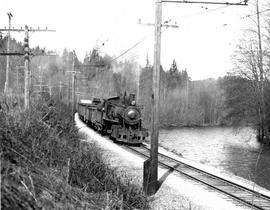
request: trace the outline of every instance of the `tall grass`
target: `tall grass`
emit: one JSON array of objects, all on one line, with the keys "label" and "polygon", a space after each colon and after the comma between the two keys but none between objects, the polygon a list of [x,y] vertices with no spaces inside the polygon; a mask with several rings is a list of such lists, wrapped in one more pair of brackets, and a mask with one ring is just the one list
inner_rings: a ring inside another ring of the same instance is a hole
[{"label": "tall grass", "polygon": [[1,99],[0,120],[1,164],[1,208],[37,209],[41,208],[48,209],[135,209],[148,209],[148,204],[141,188],[133,184],[131,180],[122,177],[113,170],[108,167],[103,160],[103,156],[99,149],[93,144],[84,143],[80,141],[77,129],[74,127],[71,116],[71,110],[64,104],[58,101],[44,101],[40,99],[33,104],[30,112],[24,112],[13,97],[6,97]]}]

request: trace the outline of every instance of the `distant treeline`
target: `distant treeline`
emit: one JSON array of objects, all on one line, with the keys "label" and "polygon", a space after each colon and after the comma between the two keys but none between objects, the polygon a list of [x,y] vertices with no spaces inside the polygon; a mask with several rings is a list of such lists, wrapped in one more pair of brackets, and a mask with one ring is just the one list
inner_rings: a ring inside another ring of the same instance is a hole
[{"label": "distant treeline", "polygon": [[[160,90],[160,121],[162,127],[181,126],[188,126],[217,125],[221,124],[224,113],[223,92],[220,88],[217,80],[213,79],[209,79],[197,81],[191,81],[186,70],[179,71],[174,60],[171,67],[168,71],[164,71],[161,67]],[[140,103],[142,103],[144,107],[144,119],[147,125],[151,119],[151,110],[152,78],[153,66],[148,66],[142,69],[140,79]]]}]

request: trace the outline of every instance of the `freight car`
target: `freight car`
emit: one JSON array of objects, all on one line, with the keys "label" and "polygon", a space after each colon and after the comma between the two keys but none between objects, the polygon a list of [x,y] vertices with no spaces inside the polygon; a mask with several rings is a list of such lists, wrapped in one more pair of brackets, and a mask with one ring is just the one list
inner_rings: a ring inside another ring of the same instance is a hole
[{"label": "freight car", "polygon": [[103,134],[108,134],[114,141],[119,142],[123,142],[128,144],[137,145],[141,144],[148,136],[148,130],[142,127],[142,122],[141,107],[136,105],[135,94],[130,94],[128,97],[125,93],[123,96],[118,96],[104,99],[95,98],[91,101],[82,100],[78,105],[78,111],[80,119],[86,123],[91,127]]}]

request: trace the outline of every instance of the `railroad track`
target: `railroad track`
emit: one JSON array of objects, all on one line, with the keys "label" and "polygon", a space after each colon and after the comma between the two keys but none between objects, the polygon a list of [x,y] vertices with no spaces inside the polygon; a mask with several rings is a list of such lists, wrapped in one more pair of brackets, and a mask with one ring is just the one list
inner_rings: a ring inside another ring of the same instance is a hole
[{"label": "railroad track", "polygon": [[[211,189],[219,192],[229,197],[234,201],[241,204],[251,208],[256,209],[270,210],[270,197],[232,182],[214,175],[199,169],[175,159],[159,153],[158,157],[159,159],[159,165],[171,170],[173,170],[188,178],[196,181],[197,182],[201,183]],[[136,147],[126,146],[126,148],[132,151],[137,153],[142,156],[149,158],[150,156],[150,151],[144,144],[140,147]]]}]

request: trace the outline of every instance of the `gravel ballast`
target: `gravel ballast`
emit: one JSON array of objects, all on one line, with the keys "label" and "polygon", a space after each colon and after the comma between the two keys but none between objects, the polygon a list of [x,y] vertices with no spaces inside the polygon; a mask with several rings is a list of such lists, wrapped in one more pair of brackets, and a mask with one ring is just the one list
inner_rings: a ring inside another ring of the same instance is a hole
[{"label": "gravel ballast", "polygon": [[[211,191],[201,184],[192,181],[184,177],[173,172],[171,173],[164,169],[159,167],[158,172],[160,178],[165,174],[167,175],[165,180],[156,194],[148,198],[152,210],[153,209],[225,209],[233,209],[237,210],[244,209],[248,209],[250,208],[238,206],[239,204],[232,201],[225,196],[219,193]],[[84,141],[95,142],[103,151],[105,160],[110,166],[118,171],[120,175],[132,181],[132,183],[142,186],[143,180],[143,164],[145,160],[141,157],[124,149],[124,148],[114,142],[107,137],[102,136],[86,126],[78,117],[76,113],[75,118],[76,124],[81,134],[85,135]]]}]

